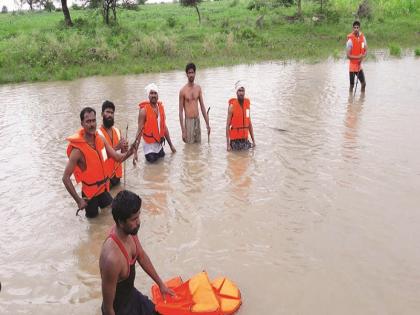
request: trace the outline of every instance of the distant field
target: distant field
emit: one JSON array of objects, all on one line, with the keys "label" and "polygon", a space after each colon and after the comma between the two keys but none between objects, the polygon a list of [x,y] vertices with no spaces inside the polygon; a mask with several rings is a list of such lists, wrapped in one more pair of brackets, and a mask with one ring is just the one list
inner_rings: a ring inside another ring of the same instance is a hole
[{"label": "distant field", "polygon": [[[343,58],[346,36],[351,30],[351,26],[359,1],[330,0],[328,8],[320,15],[318,2],[303,1],[303,20],[295,20],[296,7],[285,8],[268,1],[228,1],[205,2],[199,5],[203,23],[199,25],[195,9],[182,7],[178,4],[141,5],[138,11],[118,9],[118,23],[112,26],[105,26],[98,10],[70,10],[75,27],[65,28],[62,12],[28,12],[21,14],[0,14],[0,83],[31,81],[66,80],[87,76],[154,72],[183,68],[187,62],[193,61],[204,67],[249,63],[265,60],[278,60],[291,59],[317,61],[328,57]],[[362,30],[366,35],[370,49],[381,48],[410,48],[417,53],[420,48],[420,1],[372,0],[372,18],[362,20]],[[248,10],[251,5],[258,9]],[[316,22],[314,16],[322,18]]]}]

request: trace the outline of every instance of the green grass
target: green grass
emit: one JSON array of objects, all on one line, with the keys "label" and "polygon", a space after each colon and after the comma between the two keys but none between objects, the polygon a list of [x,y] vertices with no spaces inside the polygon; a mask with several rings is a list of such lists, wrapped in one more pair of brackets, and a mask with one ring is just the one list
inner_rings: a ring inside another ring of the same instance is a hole
[{"label": "green grass", "polygon": [[[63,16],[61,12],[28,12],[24,14],[0,14],[0,83],[28,81],[69,80],[85,76],[156,72],[183,68],[187,62],[194,61],[200,68],[262,61],[291,59],[317,61],[328,57],[343,58],[346,36],[351,30],[351,26],[359,1],[330,0],[322,20],[314,22],[311,18],[319,13],[319,4],[303,0],[303,21],[289,19],[296,14],[296,7],[279,7],[271,0],[258,0],[263,4],[260,10],[248,10],[249,0],[228,0],[203,3],[199,5],[203,23],[199,25],[195,9],[182,7],[178,4],[141,5],[139,11],[117,10],[118,24],[111,26],[105,26],[97,10],[70,10],[75,27],[68,28],[63,25]],[[414,48],[420,40],[420,5],[419,1],[372,0],[373,16],[367,20],[362,19],[362,30],[366,35],[370,49],[389,47],[392,55],[395,48]]]}]

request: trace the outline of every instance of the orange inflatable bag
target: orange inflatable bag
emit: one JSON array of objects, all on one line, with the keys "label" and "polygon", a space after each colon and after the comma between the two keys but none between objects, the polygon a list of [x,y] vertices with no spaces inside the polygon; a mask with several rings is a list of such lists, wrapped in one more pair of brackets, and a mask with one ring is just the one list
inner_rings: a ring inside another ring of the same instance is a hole
[{"label": "orange inflatable bag", "polygon": [[239,308],[242,302],[239,289],[228,279],[224,277],[215,278],[211,283],[206,272],[200,272],[184,283],[180,277],[174,278],[164,283],[176,293],[175,297],[165,296],[166,300],[165,302],[157,285],[152,285],[152,298],[157,312],[163,315],[229,315],[235,313]]}]

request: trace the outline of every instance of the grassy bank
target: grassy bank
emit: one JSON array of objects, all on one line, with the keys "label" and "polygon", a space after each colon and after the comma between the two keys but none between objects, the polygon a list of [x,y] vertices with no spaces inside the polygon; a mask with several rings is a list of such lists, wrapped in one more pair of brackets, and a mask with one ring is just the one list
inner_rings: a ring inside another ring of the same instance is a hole
[{"label": "grassy bank", "polygon": [[[94,10],[71,10],[74,27],[66,28],[62,22],[63,16],[61,12],[40,12],[20,14],[0,14],[0,83],[30,81],[67,80],[85,76],[155,72],[183,68],[188,61],[194,61],[201,67],[236,64],[278,59],[320,60],[329,56],[340,58],[344,56],[344,45],[347,33],[351,32],[351,26],[359,1],[330,0],[328,10],[319,15],[319,3],[303,1],[303,20],[295,20],[296,7],[284,8],[262,1],[229,0],[200,3],[202,22],[199,26],[195,9],[182,7],[178,4],[141,5],[139,11],[118,10],[118,23],[112,27],[104,25],[99,12]],[[420,35],[420,1],[371,0],[373,11],[372,18],[362,20],[362,29],[366,35],[370,49],[395,47],[419,49]],[[261,9],[249,10],[250,2]],[[322,17],[318,22],[313,19],[314,15]]]}]

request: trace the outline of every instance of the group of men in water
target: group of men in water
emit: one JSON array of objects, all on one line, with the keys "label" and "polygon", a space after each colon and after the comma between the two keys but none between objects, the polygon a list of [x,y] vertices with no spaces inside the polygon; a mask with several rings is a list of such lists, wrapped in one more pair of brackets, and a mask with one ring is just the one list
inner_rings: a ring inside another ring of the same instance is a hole
[{"label": "group of men in water", "polygon": [[[133,154],[133,164],[138,162],[137,150],[142,137],[145,160],[152,164],[165,156],[164,145],[166,141],[172,152],[176,152],[167,127],[164,106],[159,99],[159,90],[156,84],[146,85],[146,95],[148,99],[139,103],[138,127],[135,139],[130,148],[126,139],[114,125],[115,104],[107,100],[103,103],[101,112],[103,123],[97,131],[96,111],[90,107],[84,107],[80,114],[82,128],[74,135],[68,138],[69,144],[67,148],[68,162],[65,168],[62,180],[66,188],[77,204],[79,210],[85,209],[86,218],[97,217],[100,208],[108,207],[112,202],[112,214],[115,224],[102,247],[99,263],[102,281],[102,291],[103,299],[102,314],[156,314],[153,303],[134,288],[135,266],[136,260],[148,275],[156,282],[163,296],[174,295],[173,291],[167,287],[159,276],[147,254],[142,247],[137,235],[140,225],[140,211],[142,200],[138,195],[127,190],[121,190],[113,200],[109,192],[111,187],[118,184],[123,175],[122,163]],[[197,68],[190,62],[185,69],[188,81],[179,93],[179,118],[183,141],[188,144],[201,142],[201,131],[199,113],[199,106],[206,125],[208,137],[211,131],[208,113],[205,107],[201,87],[194,83]],[[246,150],[256,145],[250,114],[250,100],[245,97],[245,85],[239,80],[235,85],[236,97],[229,100],[226,124],[226,138],[227,150]],[[346,48],[349,64],[350,92],[354,89],[355,78],[361,82],[361,92],[365,91],[366,83],[361,64],[367,53],[367,40],[360,31],[360,22],[354,21],[353,32],[348,35]],[[73,173],[77,183],[82,182],[82,196],[79,196],[70,178]],[[247,139],[250,135],[252,143]]]}]

